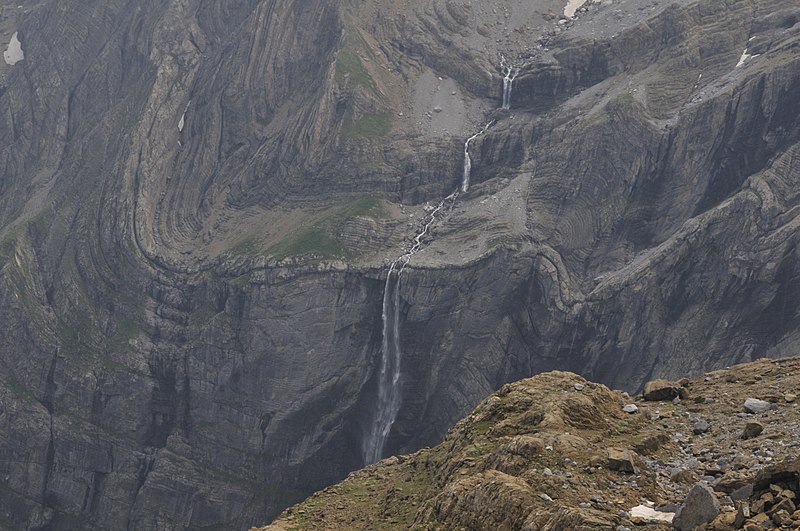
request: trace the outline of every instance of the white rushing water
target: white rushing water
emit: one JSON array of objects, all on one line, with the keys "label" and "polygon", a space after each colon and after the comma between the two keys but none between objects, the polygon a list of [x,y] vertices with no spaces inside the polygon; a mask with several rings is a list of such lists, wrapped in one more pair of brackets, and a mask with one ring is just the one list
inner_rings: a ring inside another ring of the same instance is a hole
[{"label": "white rushing water", "polygon": [[483,135],[494,122],[492,121],[486,124],[482,130],[467,139],[464,146],[464,161],[462,183],[461,188],[462,192],[467,192],[470,185],[471,169],[472,165],[469,150],[470,143],[479,136]]},{"label": "white rushing water", "polygon": [[376,462],[381,458],[385,444],[400,407],[400,370],[401,354],[399,336],[399,283],[401,271],[397,269],[399,258],[390,264],[385,284],[382,311],[382,342],[381,365],[378,383],[378,400],[375,418],[365,444],[364,451],[364,460],[367,465]]},{"label": "white rushing water", "polygon": [[6,64],[14,66],[18,62],[24,60],[24,53],[21,46],[21,43],[18,38],[18,34],[16,31],[12,36],[12,37],[6,51],[3,54]]},{"label": "white rushing water", "polygon": [[377,462],[383,455],[385,445],[400,408],[402,400],[402,374],[401,369],[402,353],[400,343],[400,281],[402,273],[413,255],[422,248],[425,238],[438,215],[448,207],[452,207],[457,197],[456,191],[440,201],[429,213],[425,219],[422,229],[415,237],[408,251],[390,264],[384,288],[382,308],[382,328],[381,363],[378,381],[378,401],[373,422],[363,448],[365,464]]},{"label": "white rushing water", "polygon": [[509,110],[511,103],[511,96],[513,81],[520,72],[520,68],[507,64],[505,58],[501,56],[501,68],[504,76],[503,83],[503,96],[502,109]]}]

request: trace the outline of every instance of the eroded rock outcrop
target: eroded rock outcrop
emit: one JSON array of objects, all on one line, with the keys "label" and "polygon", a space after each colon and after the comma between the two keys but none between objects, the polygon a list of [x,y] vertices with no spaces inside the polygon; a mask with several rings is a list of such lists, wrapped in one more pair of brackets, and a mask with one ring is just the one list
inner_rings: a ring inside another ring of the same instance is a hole
[{"label": "eroded rock outcrop", "polygon": [[[791,389],[800,383],[800,359],[793,358],[776,362],[765,360],[729,368],[686,383],[693,394],[702,400],[670,404],[640,400],[642,415],[632,416],[620,412],[624,395],[570,373],[551,372],[507,385],[479,405],[474,412],[456,425],[442,444],[410,455],[389,458],[350,475],[344,482],[318,492],[304,502],[286,510],[274,523],[262,529],[358,529],[386,527],[420,529],[482,528],[505,529],[641,529],[672,530],[790,529],[797,526],[798,474],[797,448],[800,419],[796,405],[784,402],[761,416],[767,435],[759,441],[742,441],[738,434],[749,417],[737,409],[748,393]],[[692,434],[692,420],[701,414],[720,427],[711,436]],[[639,461],[636,471],[617,465]]]}]

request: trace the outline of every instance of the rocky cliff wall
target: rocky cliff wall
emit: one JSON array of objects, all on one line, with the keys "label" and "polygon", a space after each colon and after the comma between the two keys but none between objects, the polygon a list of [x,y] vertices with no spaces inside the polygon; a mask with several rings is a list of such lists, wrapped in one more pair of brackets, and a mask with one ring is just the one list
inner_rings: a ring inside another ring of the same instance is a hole
[{"label": "rocky cliff wall", "polygon": [[[442,199],[462,182],[463,142],[492,119],[495,124],[471,145],[473,185],[433,227],[423,250],[413,257],[401,280],[402,403],[386,451],[409,451],[438,441],[478,400],[508,381],[551,369],[568,369],[631,391],[648,378],[695,372],[767,355],[777,357],[795,350],[798,326],[797,265],[798,114],[798,9],[790,2],[652,2],[644,10],[625,0],[590,4],[575,19],[558,22],[556,2],[395,2],[176,2],[34,2],[2,7],[2,39],[18,30],[26,59],[0,71],[0,328],[0,479],[0,521],[9,528],[240,528],[269,519],[280,509],[357,468],[377,393],[385,262],[400,255],[426,214],[425,202]],[[500,53],[522,69],[514,83],[511,111],[501,111]]]}]

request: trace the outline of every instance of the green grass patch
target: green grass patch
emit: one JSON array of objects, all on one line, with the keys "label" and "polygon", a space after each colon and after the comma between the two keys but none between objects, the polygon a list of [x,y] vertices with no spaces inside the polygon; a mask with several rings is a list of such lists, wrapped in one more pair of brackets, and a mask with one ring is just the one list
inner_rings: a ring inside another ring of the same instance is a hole
[{"label": "green grass patch", "polygon": [[342,128],[342,134],[347,139],[367,139],[380,138],[385,136],[390,132],[393,119],[391,113],[368,114],[356,120],[353,120],[352,113],[348,112],[345,118]]},{"label": "green grass patch", "polygon": [[276,258],[281,259],[291,256],[303,256],[308,255],[313,257],[322,259],[335,258],[346,258],[348,253],[339,240],[329,235],[324,227],[315,226],[302,230],[288,239],[281,242],[270,248],[268,252]]},{"label": "green grass patch", "polygon": [[337,210],[333,217],[342,221],[346,221],[349,219],[360,216],[363,217],[369,217],[375,219],[386,219],[391,217],[384,201],[373,197],[366,196],[355,200],[345,205]]},{"label": "green grass patch", "polygon": [[[353,90],[360,88],[370,93],[382,101],[385,100],[385,96],[379,91],[377,84],[363,63],[356,50],[356,46],[351,41],[338,51],[335,66],[335,79],[340,88]],[[367,48],[366,43],[362,43],[362,48]]]},{"label": "green grass patch", "polygon": [[[304,256],[314,260],[354,258],[353,253],[346,248],[340,238],[344,225],[350,220],[356,217],[368,217],[374,219],[385,219],[391,216],[384,200],[365,196],[324,212],[311,219],[303,226],[288,234],[279,242],[265,249],[261,241],[254,236],[249,236],[242,239],[230,249],[230,253],[254,256],[263,253],[280,260],[289,257]],[[245,285],[251,280],[248,274],[232,280],[233,285]]]},{"label": "green grass patch", "polygon": [[31,403],[36,403],[37,401],[35,396],[32,391],[23,385],[21,383],[13,374],[9,374],[6,381],[9,390],[20,398]]},{"label": "green grass patch", "polygon": [[246,255],[253,255],[257,254],[260,249],[259,243],[257,239],[251,235],[240,240],[231,248],[231,252],[235,254]]},{"label": "green grass patch", "polygon": [[474,423],[472,427],[474,432],[479,435],[485,435],[493,425],[493,422],[489,421],[480,421],[475,423]]}]

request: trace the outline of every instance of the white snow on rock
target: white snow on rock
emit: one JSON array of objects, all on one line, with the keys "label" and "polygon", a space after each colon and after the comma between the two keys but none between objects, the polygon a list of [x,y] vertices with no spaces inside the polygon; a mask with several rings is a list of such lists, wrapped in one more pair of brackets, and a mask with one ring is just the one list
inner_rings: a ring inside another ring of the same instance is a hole
[{"label": "white snow on rock", "polygon": [[564,16],[571,18],[573,18],[577,9],[587,0],[568,0],[568,1],[564,9]]},{"label": "white snow on rock", "polygon": [[6,64],[14,66],[18,62],[24,60],[24,53],[21,46],[21,43],[18,38],[18,34],[16,31],[12,36],[12,37],[7,49],[3,54]]},{"label": "white snow on rock", "polygon": [[631,521],[635,523],[671,523],[676,513],[668,512],[660,512],[646,505],[638,505],[630,510]]},{"label": "white snow on rock", "polygon": [[178,132],[181,134],[185,126],[186,115],[188,111],[191,102],[192,101],[188,102],[178,124]]},{"label": "white snow on rock", "polygon": [[760,54],[751,55],[747,53],[747,48],[745,48],[736,66],[737,68],[742,66],[748,59],[754,58],[759,56]]}]

